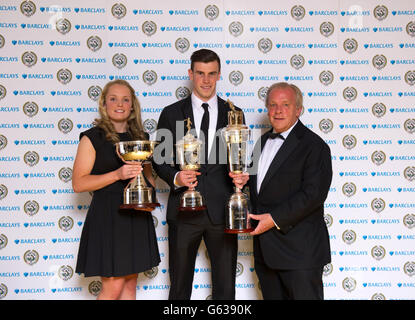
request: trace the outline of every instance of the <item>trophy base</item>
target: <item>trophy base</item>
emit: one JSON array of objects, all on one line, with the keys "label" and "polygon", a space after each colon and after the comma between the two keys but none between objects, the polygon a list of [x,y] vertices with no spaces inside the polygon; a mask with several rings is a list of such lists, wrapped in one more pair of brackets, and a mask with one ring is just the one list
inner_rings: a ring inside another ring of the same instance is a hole
[{"label": "trophy base", "polygon": [[154,199],[153,194],[153,190],[151,187],[137,186],[138,187],[132,186],[127,186],[124,191],[124,200],[122,205],[120,205],[120,209],[133,209],[139,211],[144,211],[149,212],[153,211],[156,207],[160,207],[160,203],[157,202],[157,199]]},{"label": "trophy base", "polygon": [[179,207],[179,211],[184,212],[201,211],[206,210],[207,208],[204,204],[203,206],[193,207]]},{"label": "trophy base", "polygon": [[249,233],[255,230],[253,229],[255,228],[250,228],[246,229],[225,229],[224,231],[225,233],[234,234],[245,233]]},{"label": "trophy base", "polygon": [[182,212],[186,211],[187,212],[193,212],[202,211],[207,209],[207,207],[204,203],[204,201],[202,196],[198,191],[194,190],[188,190],[183,193],[183,194],[180,200],[179,211]]},{"label": "trophy base", "polygon": [[120,209],[133,209],[139,211],[152,212],[155,208],[160,206],[160,204],[158,203],[144,203],[142,204],[122,204],[120,207]]}]

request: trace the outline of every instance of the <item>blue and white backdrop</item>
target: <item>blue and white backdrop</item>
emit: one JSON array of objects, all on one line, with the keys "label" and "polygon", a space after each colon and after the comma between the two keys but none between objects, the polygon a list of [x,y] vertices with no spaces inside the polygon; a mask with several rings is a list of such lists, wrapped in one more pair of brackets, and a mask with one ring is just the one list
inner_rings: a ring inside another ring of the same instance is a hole
[{"label": "blue and white backdrop", "polygon": [[[332,150],[334,177],[325,208],[332,249],[332,262],[324,268],[325,299],[415,299],[415,136],[415,6],[412,0],[386,1],[362,0],[257,1],[238,0],[122,1],[3,0],[0,4],[0,299],[94,299],[100,288],[99,278],[86,278],[74,273],[80,235],[90,200],[90,193],[74,194],[71,185],[72,167],[80,132],[86,130],[97,115],[97,98],[106,82],[115,79],[126,79],[132,84],[141,103],[146,129],[152,134],[163,107],[185,97],[191,88],[187,73],[190,55],[195,49],[206,48],[215,50],[222,59],[222,77],[218,84],[218,94],[243,108],[248,124],[256,137],[268,127],[263,99],[266,88],[276,81],[287,81],[300,86],[304,96],[303,122],[326,141]],[[153,212],[161,258],[160,266],[138,276],[137,299],[167,299],[169,289],[168,238],[165,214],[168,186],[157,178],[157,191],[162,207]],[[257,277],[253,268],[252,237],[245,234],[239,236],[238,268],[236,282],[237,299],[262,299]],[[203,243],[197,258],[192,299],[205,299],[211,297],[210,266]]]}]

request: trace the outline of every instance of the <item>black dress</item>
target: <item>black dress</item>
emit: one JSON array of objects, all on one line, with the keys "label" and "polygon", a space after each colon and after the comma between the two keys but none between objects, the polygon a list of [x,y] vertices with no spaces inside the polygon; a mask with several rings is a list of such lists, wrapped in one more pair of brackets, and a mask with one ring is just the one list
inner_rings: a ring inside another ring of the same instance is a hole
[{"label": "black dress", "polygon": [[[84,273],[85,277],[93,276],[112,277],[129,275],[146,271],[159,264],[160,260],[154,224],[151,213],[139,212],[132,210],[118,210],[123,201],[123,189],[130,180],[120,180],[101,189],[94,191],[91,203],[84,224],[81,236],[76,269],[76,273]],[[96,126],[80,134],[80,138],[85,135],[90,139],[96,152],[96,159],[91,174],[102,174],[115,170],[124,164],[116,154],[114,144],[106,140],[104,131]],[[127,132],[119,134],[121,141],[132,140]]]}]

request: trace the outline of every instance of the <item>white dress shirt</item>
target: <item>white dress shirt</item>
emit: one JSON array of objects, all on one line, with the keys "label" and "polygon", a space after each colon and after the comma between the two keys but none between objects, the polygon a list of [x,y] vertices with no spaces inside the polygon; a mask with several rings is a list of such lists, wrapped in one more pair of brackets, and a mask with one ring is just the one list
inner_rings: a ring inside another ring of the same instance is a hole
[{"label": "white dress shirt", "polygon": [[[257,192],[259,193],[263,180],[275,156],[285,140],[278,138],[273,139],[268,139],[265,144],[260,157],[258,166],[257,179]],[[287,131],[280,133],[286,140],[292,129],[296,124],[299,121],[297,120],[294,125],[290,127]],[[275,220],[271,217],[273,221],[276,228],[279,230],[281,230]]]},{"label": "white dress shirt", "polygon": [[[279,138],[273,139],[268,139],[265,144],[260,157],[258,166],[257,181],[257,192],[259,193],[263,180],[268,170],[270,165],[278,151],[284,142],[285,141]],[[280,133],[286,140],[292,129],[298,121],[298,119],[294,125],[290,127],[287,131]]]},{"label": "white dress shirt", "polygon": [[[216,94],[209,100],[205,102],[200,99],[192,92],[191,98],[194,124],[197,136],[200,138],[201,125],[202,117],[203,119],[204,110],[202,106],[203,103],[207,103],[209,106],[208,111],[209,109],[209,118],[208,141],[208,149],[210,152],[216,132],[218,112],[218,99]],[[177,172],[174,177],[174,184],[177,190],[179,187],[176,182],[177,174],[180,172]]]},{"label": "white dress shirt", "polygon": [[203,117],[204,111],[202,104],[206,102],[209,106],[208,111],[209,109],[209,119],[208,142],[208,149],[210,152],[216,132],[217,121],[218,111],[218,99],[216,95],[215,95],[209,100],[205,102],[199,99],[193,92],[191,96],[193,114],[194,120],[194,125],[198,136],[200,139],[201,133],[200,135],[201,123]]}]

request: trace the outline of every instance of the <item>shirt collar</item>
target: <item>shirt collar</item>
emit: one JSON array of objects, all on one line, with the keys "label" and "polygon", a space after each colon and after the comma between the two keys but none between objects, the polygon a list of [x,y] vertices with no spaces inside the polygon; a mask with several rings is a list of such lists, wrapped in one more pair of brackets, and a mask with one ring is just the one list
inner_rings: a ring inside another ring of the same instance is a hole
[{"label": "shirt collar", "polygon": [[217,109],[218,104],[218,100],[216,95],[215,95],[210,99],[208,101],[204,101],[199,98],[193,93],[191,95],[192,106],[196,106],[203,110],[204,109],[200,106],[204,103],[210,104],[209,105],[209,109]]},{"label": "shirt collar", "polygon": [[[285,131],[280,133],[284,138],[284,139],[288,139],[287,138],[289,134],[297,123],[298,122],[298,118],[297,120],[289,129]],[[272,132],[276,132],[274,130],[274,128]]]}]

